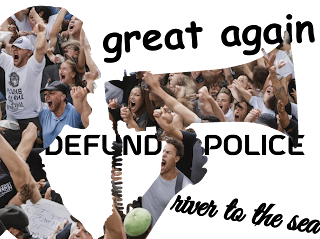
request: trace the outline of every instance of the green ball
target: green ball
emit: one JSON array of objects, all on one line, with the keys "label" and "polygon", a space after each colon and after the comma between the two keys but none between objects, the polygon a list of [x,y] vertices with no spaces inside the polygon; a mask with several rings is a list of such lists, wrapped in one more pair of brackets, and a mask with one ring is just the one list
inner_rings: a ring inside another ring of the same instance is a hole
[{"label": "green ball", "polygon": [[142,208],[135,208],[127,214],[124,220],[124,227],[125,231],[128,235],[133,237],[141,235],[147,231],[151,224],[152,219],[151,215],[146,209]]}]

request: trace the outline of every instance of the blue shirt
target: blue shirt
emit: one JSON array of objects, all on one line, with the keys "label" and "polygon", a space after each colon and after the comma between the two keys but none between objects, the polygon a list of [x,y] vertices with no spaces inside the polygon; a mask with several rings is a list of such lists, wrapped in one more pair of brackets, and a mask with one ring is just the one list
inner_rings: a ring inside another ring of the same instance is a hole
[{"label": "blue shirt", "polygon": [[74,128],[80,128],[82,124],[81,119],[81,115],[75,110],[74,106],[69,103],[67,103],[63,115],[59,118],[52,112],[50,111],[48,107],[44,108],[39,114],[39,117],[42,128],[43,143],[43,147],[46,148],[52,143],[62,130],[65,125],[68,125]]}]

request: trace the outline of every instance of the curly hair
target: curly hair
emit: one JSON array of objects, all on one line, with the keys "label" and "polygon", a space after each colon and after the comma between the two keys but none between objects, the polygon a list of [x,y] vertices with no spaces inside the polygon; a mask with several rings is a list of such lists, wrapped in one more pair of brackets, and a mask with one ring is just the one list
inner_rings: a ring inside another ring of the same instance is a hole
[{"label": "curly hair", "polygon": [[171,137],[169,137],[166,141],[167,144],[172,144],[176,149],[176,155],[181,157],[179,158],[182,158],[184,155],[184,146],[182,142],[182,141],[176,139]]}]

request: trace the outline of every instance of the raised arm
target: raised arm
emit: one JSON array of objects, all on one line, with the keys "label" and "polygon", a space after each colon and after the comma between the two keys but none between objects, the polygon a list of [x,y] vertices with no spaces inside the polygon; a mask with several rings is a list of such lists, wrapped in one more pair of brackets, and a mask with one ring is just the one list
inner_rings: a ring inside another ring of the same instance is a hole
[{"label": "raised arm", "polygon": [[57,42],[57,36],[59,32],[61,26],[65,16],[67,14],[67,10],[65,8],[61,8],[59,12],[53,25],[52,26],[49,36],[50,42],[50,47],[55,47]]},{"label": "raised arm", "polygon": [[77,112],[81,115],[81,119],[82,123],[85,128],[89,125],[89,116],[91,113],[91,108],[88,103],[86,95],[87,97],[88,92],[86,87],[84,88],[83,88],[79,86],[77,87],[73,87],[70,92],[71,96],[73,100],[73,104]]},{"label": "raised arm", "polygon": [[122,220],[119,214],[114,205],[112,207],[112,213],[105,222],[104,227],[105,238],[112,239],[124,239],[126,238],[126,234],[123,227]]},{"label": "raised arm", "polygon": [[55,21],[51,29],[49,36],[50,44],[47,54],[50,60],[55,63],[54,61],[54,57],[55,57],[53,53],[54,52],[57,41],[57,36],[59,32],[60,28],[66,14],[67,14],[67,10],[64,8],[62,8],[59,12]]},{"label": "raised arm", "polygon": [[39,16],[37,12],[36,12],[34,8],[32,8],[31,11],[34,21],[35,19],[36,24],[33,30],[37,37],[35,48],[35,53],[34,53],[36,61],[40,64],[43,60],[44,56],[47,52],[48,46],[46,36],[46,26],[43,22],[43,21]]},{"label": "raised arm", "polygon": [[29,9],[27,8],[25,9],[24,9],[14,14],[18,21],[21,22],[23,20],[23,16],[28,14],[29,13]]},{"label": "raised arm", "polygon": [[37,137],[37,128],[33,123],[29,123],[27,129],[23,132],[21,141],[18,147],[20,151],[18,154],[0,134],[0,144],[1,148],[0,152],[0,156],[3,161],[7,167],[9,171],[15,186],[17,190],[20,195],[22,202],[24,202],[29,199],[30,199],[32,203],[37,203],[41,198],[40,192],[37,188],[37,185],[31,174],[28,166],[25,161],[21,158],[19,154],[20,154],[24,157],[25,155],[30,153],[32,147]]},{"label": "raised arm", "polygon": [[250,92],[243,88],[242,84],[236,79],[233,82],[233,84],[243,98],[247,103],[249,103],[252,96],[251,96]]},{"label": "raised arm", "polygon": [[174,112],[182,116],[187,123],[190,124],[194,123],[197,117],[197,115],[182,104],[174,98],[166,93],[160,86],[159,79],[150,73],[150,72],[146,72],[143,77],[142,79],[146,81],[146,83],[150,86],[153,91],[153,93],[157,95],[164,101],[166,106],[172,110]]},{"label": "raised arm", "polygon": [[209,95],[206,85],[199,90],[199,98],[200,102],[205,102],[207,101],[209,103],[212,110],[213,115],[214,115],[219,118],[221,122],[226,122],[226,120],[223,113],[222,109],[220,108],[218,104],[214,99],[214,98]]},{"label": "raised arm", "polygon": [[269,76],[268,75],[267,81],[269,77],[270,80],[271,80],[275,95],[275,96],[277,100],[281,100],[284,105],[286,105],[289,103],[287,95],[286,90],[279,80],[278,80],[276,71],[276,67],[275,66],[271,66],[269,69]]},{"label": "raised arm", "polygon": [[[86,70],[85,69],[86,60],[85,45],[85,34],[81,25],[80,38],[80,50],[76,67],[77,67],[77,71],[81,74],[84,74]],[[90,55],[90,50],[89,48],[89,53],[86,53]],[[90,46],[89,47],[90,49]]]},{"label": "raised arm", "polygon": [[176,129],[172,124],[172,115],[167,112],[165,108],[161,108],[154,111],[154,117],[158,124],[165,132],[167,136],[175,138],[182,141],[183,139],[183,135],[180,130]]}]

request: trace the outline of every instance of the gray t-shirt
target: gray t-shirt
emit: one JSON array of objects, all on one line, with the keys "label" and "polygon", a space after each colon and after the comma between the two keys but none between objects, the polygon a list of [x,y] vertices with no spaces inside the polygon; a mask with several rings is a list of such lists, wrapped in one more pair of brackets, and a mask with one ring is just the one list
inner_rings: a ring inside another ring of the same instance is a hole
[{"label": "gray t-shirt", "polygon": [[[165,180],[159,175],[157,178],[145,194],[143,195],[142,200],[142,207],[149,211],[152,217],[152,227],[154,226],[164,210],[170,201],[175,195],[175,189],[177,177],[174,179],[169,181]],[[191,182],[185,175],[183,179],[182,188],[183,188],[189,184],[191,184]]]}]

